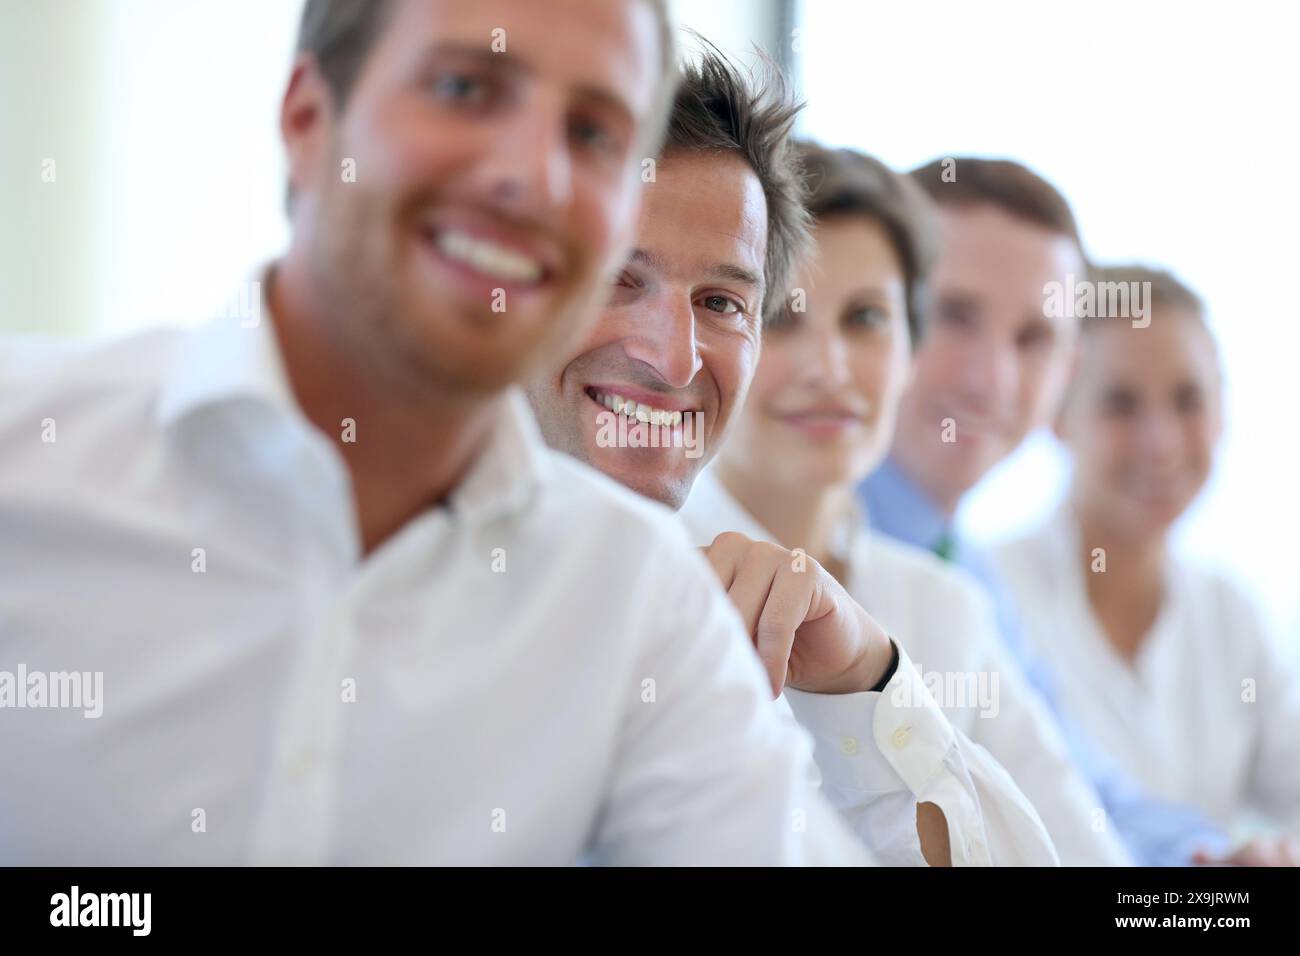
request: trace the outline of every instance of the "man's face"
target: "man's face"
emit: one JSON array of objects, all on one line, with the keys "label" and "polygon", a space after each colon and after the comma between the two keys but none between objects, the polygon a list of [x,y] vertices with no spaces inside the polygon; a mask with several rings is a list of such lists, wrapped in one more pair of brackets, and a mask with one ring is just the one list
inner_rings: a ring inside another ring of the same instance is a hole
[{"label": "man's face", "polygon": [[[633,489],[677,509],[683,503],[700,468],[717,449],[732,413],[743,401],[759,357],[767,221],[766,204],[760,182],[743,157],[736,154],[680,153],[659,160],[655,182],[647,184],[635,244],[599,321],[585,343],[550,372],[535,377],[527,390],[547,441]],[[703,432],[695,437],[703,454],[691,455],[684,442],[661,442],[659,447],[616,447],[601,438],[611,414],[629,416],[625,399],[654,412],[702,413]]]},{"label": "man's face", "polygon": [[952,504],[1020,444],[1031,430],[1048,422],[1069,377],[1076,331],[1073,315],[1045,316],[1045,284],[1084,278],[1083,258],[1073,240],[1013,216],[992,205],[941,208],[942,256],[932,276],[933,315],[916,356],[914,378],[902,401],[893,452],[907,471],[940,500]]},{"label": "man's face", "polygon": [[606,278],[624,254],[637,211],[636,155],[661,77],[658,33],[651,5],[641,0],[398,0],[388,23],[368,53],[341,116],[316,71],[298,72],[286,98],[285,134],[295,192],[295,243],[304,245],[317,306],[354,347],[413,369],[418,377],[459,390],[492,391],[520,378],[537,361],[562,349],[593,318]]}]

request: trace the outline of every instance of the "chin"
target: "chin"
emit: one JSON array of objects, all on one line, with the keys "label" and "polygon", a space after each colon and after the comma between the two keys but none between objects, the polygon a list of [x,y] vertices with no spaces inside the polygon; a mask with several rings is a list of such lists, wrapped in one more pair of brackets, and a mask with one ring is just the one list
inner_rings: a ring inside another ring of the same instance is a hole
[{"label": "chin", "polygon": [[801,488],[811,488],[824,489],[855,484],[868,473],[856,463],[853,456],[845,451],[834,454],[827,453],[804,462],[796,481]]},{"label": "chin", "polygon": [[1186,509],[1188,503],[1180,501],[1171,501],[1155,503],[1151,502],[1144,502],[1142,506],[1142,515],[1143,525],[1151,532],[1155,533],[1167,531],[1174,525]]},{"label": "chin", "polygon": [[[516,354],[502,354],[495,350],[483,349],[469,352],[463,351],[440,350],[429,356],[429,362],[438,364],[445,370],[447,377],[462,384],[465,388],[494,393],[503,391],[519,380],[525,374],[526,368],[524,358]],[[456,357],[454,361],[447,361],[449,354]]]},{"label": "chin", "polygon": [[588,457],[588,463],[602,472],[608,477],[644,497],[657,501],[675,511],[680,509],[685,502],[695,479],[695,469],[679,467],[670,472],[647,467],[648,463],[637,463],[625,455],[611,456],[608,449],[597,449],[595,454]]},{"label": "chin", "polygon": [[983,448],[962,447],[956,444],[946,446],[948,454],[940,454],[934,462],[935,471],[943,477],[944,486],[961,488],[962,494],[974,487],[1001,460],[988,455]]}]

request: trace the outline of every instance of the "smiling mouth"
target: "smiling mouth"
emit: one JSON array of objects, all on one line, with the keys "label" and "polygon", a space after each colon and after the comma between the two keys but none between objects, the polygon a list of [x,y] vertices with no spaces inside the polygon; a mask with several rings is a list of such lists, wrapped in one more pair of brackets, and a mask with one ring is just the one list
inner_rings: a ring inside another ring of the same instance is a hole
[{"label": "smiling mouth", "polygon": [[617,414],[623,415],[632,421],[658,426],[674,427],[681,424],[685,413],[679,410],[668,410],[641,403],[609,391],[587,387],[584,392],[596,403]]},{"label": "smiling mouth", "polygon": [[439,256],[447,262],[488,280],[526,286],[538,285],[548,277],[548,270],[542,262],[524,252],[453,227],[442,227],[426,222],[421,226],[421,235]]}]

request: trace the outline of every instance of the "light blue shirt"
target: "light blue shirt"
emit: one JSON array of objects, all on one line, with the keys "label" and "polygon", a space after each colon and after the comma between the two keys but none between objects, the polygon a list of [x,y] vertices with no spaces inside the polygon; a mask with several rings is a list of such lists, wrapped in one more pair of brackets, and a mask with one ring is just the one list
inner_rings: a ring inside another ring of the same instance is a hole
[{"label": "light blue shirt", "polygon": [[957,534],[950,516],[907,475],[893,459],[889,459],[858,488],[871,526],[885,534],[924,550],[935,551],[946,541],[946,556],[984,586],[994,604],[1001,637],[1056,717],[1077,763],[1098,792],[1109,817],[1139,866],[1187,865],[1197,848],[1224,853],[1230,844],[1223,831],[1194,808],[1153,798],[1130,781],[1059,709],[1054,680],[1046,663],[1029,652],[1013,601],[988,558]]}]

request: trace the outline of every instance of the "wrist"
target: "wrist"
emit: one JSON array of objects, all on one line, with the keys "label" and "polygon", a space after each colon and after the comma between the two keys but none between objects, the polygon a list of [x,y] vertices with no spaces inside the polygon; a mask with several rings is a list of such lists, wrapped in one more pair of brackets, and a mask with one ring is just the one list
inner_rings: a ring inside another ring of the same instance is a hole
[{"label": "wrist", "polygon": [[899,654],[897,646],[892,639],[885,635],[884,639],[886,647],[886,659],[884,667],[880,671],[875,683],[865,689],[871,692],[882,692],[897,671],[899,664]]},{"label": "wrist", "polygon": [[859,661],[839,684],[839,689],[824,691],[831,693],[881,692],[897,671],[899,659],[898,649],[891,638],[873,621],[869,621],[871,632]]}]

